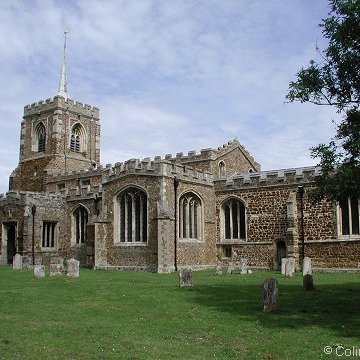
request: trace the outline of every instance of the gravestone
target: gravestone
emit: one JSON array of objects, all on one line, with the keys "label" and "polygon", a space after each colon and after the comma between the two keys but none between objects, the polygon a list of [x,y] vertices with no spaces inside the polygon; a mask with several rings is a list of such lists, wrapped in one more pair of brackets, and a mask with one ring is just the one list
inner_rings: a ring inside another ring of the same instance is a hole
[{"label": "gravestone", "polygon": [[292,277],[294,275],[295,269],[295,259],[293,258],[288,258],[288,261],[286,262],[285,269],[285,276]]},{"label": "gravestone", "polygon": [[246,274],[248,273],[248,269],[247,260],[246,258],[241,258],[239,263],[240,273],[242,274]]},{"label": "gravestone", "polygon": [[314,287],[312,275],[308,274],[307,274],[303,276],[303,287],[304,291],[310,291],[315,290],[315,287]]},{"label": "gravestone", "polygon": [[63,272],[63,266],[60,264],[50,264],[50,277],[59,276],[61,276]]},{"label": "gravestone", "polygon": [[284,275],[286,274],[286,265],[288,261],[288,258],[282,258],[281,261],[281,274]]},{"label": "gravestone", "polygon": [[193,286],[192,281],[192,273],[190,269],[181,269],[179,272],[179,279],[180,287],[191,287]]},{"label": "gravestone", "polygon": [[79,277],[79,261],[75,259],[72,258],[72,259],[67,260],[67,275],[68,277],[72,277],[76,278]]},{"label": "gravestone", "polygon": [[235,268],[235,264],[234,264],[230,262],[228,265],[227,270],[227,274],[232,274],[234,272]]},{"label": "gravestone", "polygon": [[36,278],[44,278],[45,276],[45,266],[43,265],[35,265],[33,271],[35,279]]},{"label": "gravestone", "polygon": [[303,262],[303,276],[308,274],[311,275],[312,275],[311,263],[311,259],[308,257],[304,257]]},{"label": "gravestone", "polygon": [[272,278],[267,278],[262,285],[262,298],[263,312],[272,312],[276,310],[277,310],[278,304],[278,282],[276,279]]},{"label": "gravestone", "polygon": [[215,270],[215,275],[222,275],[222,267],[221,266],[217,266]]},{"label": "gravestone", "polygon": [[19,270],[23,268],[22,256],[20,254],[16,254],[13,258],[13,269],[15,270]]}]

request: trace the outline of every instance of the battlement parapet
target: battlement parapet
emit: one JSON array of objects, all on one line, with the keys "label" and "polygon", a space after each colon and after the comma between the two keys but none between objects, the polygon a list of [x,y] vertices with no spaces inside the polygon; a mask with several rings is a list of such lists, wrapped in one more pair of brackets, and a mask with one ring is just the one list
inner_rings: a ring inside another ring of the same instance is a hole
[{"label": "battlement parapet", "polygon": [[42,192],[35,192],[25,191],[11,190],[5,194],[1,194],[0,198],[0,202],[4,202],[9,201],[13,202],[15,201],[19,203],[27,204],[32,203],[36,203],[40,201],[47,201],[53,199],[58,199],[60,198],[59,194],[51,192],[46,191]]},{"label": "battlement parapet", "polygon": [[187,166],[178,162],[173,162],[166,159],[163,159],[159,156],[155,156],[153,160],[149,158],[145,158],[141,160],[137,159],[130,159],[122,163],[115,163],[115,165],[107,164],[103,171],[102,183],[111,181],[116,178],[131,174],[140,175],[167,176],[176,177],[193,181],[198,181],[210,184],[213,180],[213,175],[208,172],[204,172],[190,166]]},{"label": "battlement parapet", "polygon": [[37,114],[41,111],[51,110],[56,109],[62,109],[71,113],[81,114],[89,117],[93,117],[95,121],[99,119],[99,109],[90,105],[86,104],[70,99],[66,99],[60,96],[55,96],[55,97],[44,100],[39,101],[31,104],[24,107],[24,117],[33,115]]},{"label": "battlement parapet", "polygon": [[201,149],[199,154],[194,150],[189,151],[187,155],[185,155],[181,152],[177,153],[174,157],[172,154],[165,154],[165,160],[172,162],[179,162],[184,163],[196,161],[203,161],[216,160],[218,157],[223,155],[229,151],[239,146],[241,150],[250,161],[255,164],[256,168],[260,171],[260,164],[258,164],[250,154],[245,148],[245,147],[241,145],[237,139],[234,139],[216,149],[210,148]]},{"label": "battlement parapet", "polygon": [[57,189],[55,193],[65,198],[69,201],[69,200],[81,198],[90,198],[92,199],[100,197],[102,194],[102,187],[101,185],[97,185],[93,186],[88,185],[86,186],[80,186],[58,190]]},{"label": "battlement parapet", "polygon": [[274,170],[257,172],[249,173],[238,173],[231,176],[225,180],[221,180],[215,181],[218,185],[226,187],[260,186],[283,184],[287,184],[305,182],[309,182],[313,181],[316,176],[320,175],[321,171],[320,167],[303,167],[299,168],[295,168]]},{"label": "battlement parapet", "polygon": [[101,176],[103,171],[103,167],[99,165],[96,169],[90,168],[77,171],[69,171],[64,174],[53,174],[49,172],[48,175],[47,183],[52,183],[62,181],[64,181],[75,178],[78,179]]}]

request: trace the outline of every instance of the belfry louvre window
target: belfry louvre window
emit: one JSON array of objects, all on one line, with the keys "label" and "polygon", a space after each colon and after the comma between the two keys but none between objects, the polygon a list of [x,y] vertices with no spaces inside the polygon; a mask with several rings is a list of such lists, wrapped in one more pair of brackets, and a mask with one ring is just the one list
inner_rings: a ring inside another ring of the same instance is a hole
[{"label": "belfry louvre window", "polygon": [[201,239],[202,210],[200,200],[194,193],[190,192],[181,196],[179,200],[179,239]]},{"label": "belfry louvre window", "polygon": [[84,150],[85,146],[85,133],[83,127],[78,123],[73,126],[73,127],[71,131],[70,142],[70,150],[76,152],[80,152]]},{"label": "belfry louvre window", "polygon": [[237,199],[231,198],[225,202],[222,206],[222,228],[223,236],[225,240],[246,240],[246,224],[245,207],[243,203]]},{"label": "belfry louvre window", "polygon": [[120,219],[119,223],[120,227],[120,242],[129,243],[147,243],[147,197],[144,191],[137,188],[132,187],[125,190],[119,195],[118,200],[120,210],[119,213]]},{"label": "belfry louvre window", "polygon": [[340,218],[340,235],[360,235],[359,222],[359,201],[356,197],[352,197],[345,200],[339,202]]},{"label": "belfry louvre window", "polygon": [[75,210],[73,214],[74,218],[75,231],[74,236],[75,234],[75,241],[77,244],[84,243],[86,239],[86,228],[88,221],[88,213],[86,209],[84,207],[80,206]]},{"label": "belfry louvre window", "polygon": [[43,221],[42,228],[42,248],[53,248],[55,247],[56,233],[56,222],[48,221]]},{"label": "belfry louvre window", "polygon": [[35,131],[36,143],[36,148],[37,152],[44,152],[46,147],[46,131],[45,127],[43,123],[39,123],[36,127]]}]

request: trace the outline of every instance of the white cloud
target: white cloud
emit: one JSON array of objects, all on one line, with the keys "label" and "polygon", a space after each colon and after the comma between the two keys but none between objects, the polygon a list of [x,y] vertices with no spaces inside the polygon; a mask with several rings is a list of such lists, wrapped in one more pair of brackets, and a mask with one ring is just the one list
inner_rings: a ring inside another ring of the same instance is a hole
[{"label": "white cloud", "polygon": [[2,101],[0,112],[0,145],[1,169],[0,188],[6,191],[8,174],[17,166],[20,125],[23,105],[55,95],[59,72],[63,29],[70,28],[70,37],[68,43],[68,85],[70,96],[76,100],[100,107],[102,132],[102,163],[123,161],[130,157],[144,157],[219,146],[236,136],[260,163],[266,168],[308,165],[314,161],[309,158],[309,147],[328,140],[334,130],[329,118],[338,116],[328,109],[298,104],[284,104],[287,87],[297,71],[315,56],[315,41],[323,42],[318,24],[328,13],[327,0],[254,1],[182,0],[167,1],[149,0],[130,1],[120,0],[83,0],[59,2],[54,0],[3,0],[0,4],[0,50],[1,81],[0,94]]}]

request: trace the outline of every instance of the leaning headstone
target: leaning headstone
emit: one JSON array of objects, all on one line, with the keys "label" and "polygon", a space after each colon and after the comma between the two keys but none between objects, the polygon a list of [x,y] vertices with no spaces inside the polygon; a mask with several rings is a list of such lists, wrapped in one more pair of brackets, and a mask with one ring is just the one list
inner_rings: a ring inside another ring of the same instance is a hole
[{"label": "leaning headstone", "polygon": [[278,282],[276,279],[272,278],[267,278],[262,285],[262,298],[263,312],[272,312],[276,310],[277,310],[278,304]]},{"label": "leaning headstone", "polygon": [[23,266],[22,257],[20,254],[16,254],[13,258],[13,268],[14,270],[18,270],[22,269]]},{"label": "leaning headstone", "polygon": [[221,266],[217,266],[215,270],[215,275],[222,275],[222,267]]},{"label": "leaning headstone", "polygon": [[308,274],[311,275],[312,275],[311,260],[309,257],[304,257],[303,262],[303,276]]},{"label": "leaning headstone", "polygon": [[246,274],[248,273],[248,269],[247,260],[246,258],[241,258],[239,264],[239,266],[241,274]]},{"label": "leaning headstone", "polygon": [[288,258],[282,258],[281,261],[281,274],[284,275],[286,274],[286,265],[288,261]]},{"label": "leaning headstone", "polygon": [[312,275],[308,274],[307,274],[303,276],[303,287],[304,291],[311,291],[315,289],[313,282],[313,280]]},{"label": "leaning headstone", "polygon": [[191,287],[193,286],[192,281],[192,273],[190,269],[181,269],[179,273],[179,281],[180,287]]},{"label": "leaning headstone", "polygon": [[34,277],[37,278],[44,278],[45,276],[45,266],[43,265],[35,265],[34,267],[33,274],[34,272]]},{"label": "leaning headstone", "polygon": [[63,268],[61,264],[50,264],[50,277],[61,276],[63,272]]},{"label": "leaning headstone", "polygon": [[75,277],[73,278],[79,277],[79,261],[75,259],[72,258],[67,261],[67,276],[70,277]]},{"label": "leaning headstone", "polygon": [[286,262],[285,269],[285,276],[292,277],[294,275],[295,271],[295,259],[293,258],[288,258],[288,261]]}]

